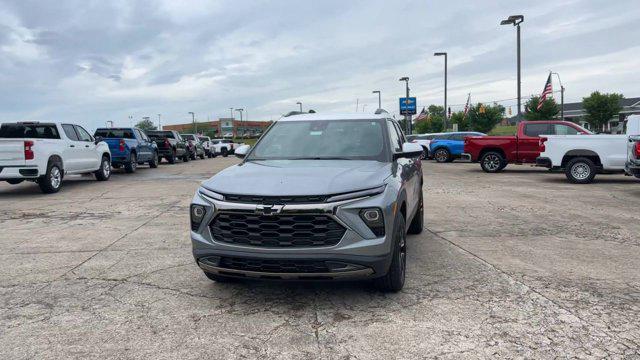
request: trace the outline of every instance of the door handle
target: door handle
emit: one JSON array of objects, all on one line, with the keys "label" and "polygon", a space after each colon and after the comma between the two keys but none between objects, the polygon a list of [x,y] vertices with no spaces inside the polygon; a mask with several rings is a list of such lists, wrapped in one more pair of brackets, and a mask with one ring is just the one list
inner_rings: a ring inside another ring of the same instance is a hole
[{"label": "door handle", "polygon": [[72,145],[69,146],[72,147],[72,148],[76,146],[72,144]]},{"label": "door handle", "polygon": [[85,145],[86,148],[90,147],[88,146],[90,145]]}]

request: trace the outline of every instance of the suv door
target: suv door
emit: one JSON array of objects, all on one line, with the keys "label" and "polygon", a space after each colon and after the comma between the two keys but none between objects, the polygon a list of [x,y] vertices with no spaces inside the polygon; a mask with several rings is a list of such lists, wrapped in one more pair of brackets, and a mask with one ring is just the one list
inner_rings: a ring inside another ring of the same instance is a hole
[{"label": "suv door", "polygon": [[78,125],[74,125],[74,128],[76,131],[81,144],[80,148],[80,152],[82,160],[81,163],[82,165],[81,170],[97,170],[100,166],[101,158],[101,154],[97,154],[96,148],[97,146],[94,141],[94,139],[85,129]]},{"label": "suv door", "polygon": [[[406,195],[407,193],[407,216],[409,217],[413,215],[417,209],[421,190],[420,183],[420,179],[418,173],[421,169],[420,160],[416,158],[412,159],[408,158],[399,158],[395,161],[398,167],[397,173],[400,177],[401,183],[404,184]],[[403,133],[398,124],[391,120],[387,120],[388,129],[391,142],[391,149],[393,153],[400,153],[402,150],[402,146],[406,141]],[[410,223],[411,219],[407,217],[406,221],[407,227]]]},{"label": "suv door", "polygon": [[61,124],[62,128],[67,138],[67,144],[63,154],[63,167],[66,172],[74,172],[78,171],[82,169],[82,164],[83,148],[85,144],[79,140],[79,137],[74,128],[73,124]]}]

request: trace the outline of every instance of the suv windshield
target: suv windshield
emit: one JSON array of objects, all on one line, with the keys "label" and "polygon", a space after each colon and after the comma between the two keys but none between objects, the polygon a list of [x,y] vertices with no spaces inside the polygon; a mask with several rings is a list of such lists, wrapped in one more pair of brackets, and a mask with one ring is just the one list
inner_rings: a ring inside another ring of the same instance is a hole
[{"label": "suv windshield", "polygon": [[335,120],[287,121],[277,122],[262,138],[252,151],[248,160],[277,159],[331,159],[370,160],[385,161],[384,121],[377,120]]}]

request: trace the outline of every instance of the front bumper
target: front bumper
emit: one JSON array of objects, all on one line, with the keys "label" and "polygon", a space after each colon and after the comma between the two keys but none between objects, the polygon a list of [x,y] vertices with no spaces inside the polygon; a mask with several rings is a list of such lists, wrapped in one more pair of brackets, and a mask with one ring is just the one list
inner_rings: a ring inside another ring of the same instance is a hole
[{"label": "front bumper", "polygon": [[38,165],[22,165],[18,166],[0,166],[0,180],[19,179],[36,179],[41,174],[37,166]]},{"label": "front bumper", "polygon": [[536,166],[539,167],[543,167],[551,169],[552,167],[552,162],[550,158],[546,157],[537,157],[536,160]]},{"label": "front bumper", "polygon": [[[391,262],[392,248],[391,234],[393,226],[395,198],[391,196],[391,191],[386,191],[380,194],[364,198],[329,203],[307,204],[288,204],[283,206],[281,215],[303,214],[322,214],[330,217],[341,224],[346,230],[337,244],[324,246],[276,247],[253,246],[244,244],[222,242],[214,239],[209,225],[218,214],[233,211],[255,212],[259,204],[238,203],[214,199],[197,192],[192,203],[205,206],[207,214],[197,229],[191,231],[194,258],[201,269],[207,272],[229,276],[269,279],[325,279],[329,280],[373,278],[383,276],[387,272]],[[295,266],[287,271],[257,271],[251,268],[229,268],[215,260],[221,258],[233,258],[245,261],[253,260],[282,262],[309,261],[325,263],[328,271],[311,272],[295,271]],[[359,210],[369,207],[377,207],[382,209],[386,231],[385,236],[376,237],[359,217]],[[335,267],[336,263],[344,264],[344,267]]]}]

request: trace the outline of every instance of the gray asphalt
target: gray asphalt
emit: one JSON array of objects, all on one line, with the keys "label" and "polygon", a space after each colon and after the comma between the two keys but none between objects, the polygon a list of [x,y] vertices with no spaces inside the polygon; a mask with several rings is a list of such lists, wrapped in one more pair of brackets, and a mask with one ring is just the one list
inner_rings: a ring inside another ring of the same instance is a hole
[{"label": "gray asphalt", "polygon": [[43,196],[35,184],[0,185],[0,359],[69,358],[243,359],[248,358],[316,359],[525,358],[640,358],[640,180],[619,175],[599,176],[595,184],[584,186],[567,184],[563,175],[529,167],[510,166],[503,174],[485,175],[476,164],[425,164],[426,230],[420,235],[409,237],[408,278],[405,289],[399,294],[379,294],[367,283],[317,283],[243,282],[223,285],[209,281],[193,263],[188,236],[188,205],[198,183],[238,160],[217,158],[151,169],[142,167],[133,175],[115,173],[110,181],[102,184],[89,177],[70,177],[59,194]]}]

